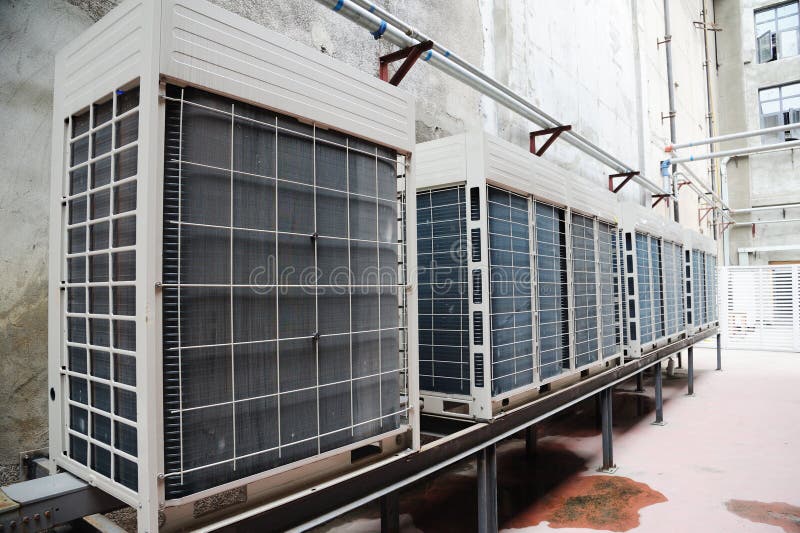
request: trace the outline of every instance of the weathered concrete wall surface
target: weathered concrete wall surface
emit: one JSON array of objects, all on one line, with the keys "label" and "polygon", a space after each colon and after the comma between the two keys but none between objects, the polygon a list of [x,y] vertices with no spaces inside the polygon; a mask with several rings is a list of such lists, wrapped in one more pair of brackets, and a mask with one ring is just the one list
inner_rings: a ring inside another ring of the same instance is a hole
[{"label": "weathered concrete wall surface", "polygon": [[6,1],[0,3],[0,172],[0,328],[0,463],[16,463],[18,451],[44,446],[47,441],[47,372],[47,291],[48,207],[50,176],[50,150],[53,83],[53,56],[58,49],[91,24],[91,18],[82,10],[59,1]]},{"label": "weathered concrete wall surface", "polygon": [[[776,4],[769,0],[716,0],[717,21],[724,30],[718,34],[720,87],[719,94],[722,110],[720,114],[720,134],[761,128],[758,95],[760,89],[797,81],[800,77],[800,55],[760,64],[757,59],[754,10]],[[728,165],[728,189],[731,207],[735,209],[793,203],[800,203],[800,148],[788,151],[735,158]],[[794,245],[800,246],[800,223],[757,225],[753,236],[752,226],[741,226],[730,229],[728,251],[730,264],[739,264],[738,248],[767,247]],[[768,263],[772,261],[800,261],[800,250],[788,251],[764,251],[750,254],[748,262],[752,265]],[[788,219],[800,218],[800,209],[757,212],[751,215],[741,215],[736,218],[741,221]],[[721,144],[720,149],[762,145],[761,136]]]},{"label": "weathered concrete wall surface", "polygon": [[[659,184],[659,162],[669,138],[669,122],[661,117],[668,112],[664,48],[655,44],[664,37],[663,0],[634,0],[570,2],[559,0],[456,0],[432,2],[421,0],[386,0],[381,4],[505,83]],[[116,5],[114,0],[0,0],[0,112],[6,125],[0,145],[0,178],[2,185],[0,220],[4,274],[0,280],[0,398],[6,412],[0,420],[0,463],[16,462],[16,452],[46,443],[46,266],[51,108],[53,56],[60,47]],[[394,48],[311,0],[215,0],[219,5],[367,72],[376,74],[378,57]],[[418,64],[401,84],[416,96],[417,141],[425,141],[479,126],[524,147],[533,125],[425,64]],[[671,7],[679,140],[705,136],[706,95],[704,78],[702,33],[692,25],[700,10],[701,0],[673,0]],[[610,170],[563,142],[556,142],[545,157],[605,187]],[[689,225],[697,226],[697,196],[685,189],[681,193],[681,219]],[[650,202],[649,197],[633,184],[622,192],[627,199]],[[705,179],[705,163],[694,163],[695,172]],[[657,209],[666,216],[668,210],[662,205]]]}]

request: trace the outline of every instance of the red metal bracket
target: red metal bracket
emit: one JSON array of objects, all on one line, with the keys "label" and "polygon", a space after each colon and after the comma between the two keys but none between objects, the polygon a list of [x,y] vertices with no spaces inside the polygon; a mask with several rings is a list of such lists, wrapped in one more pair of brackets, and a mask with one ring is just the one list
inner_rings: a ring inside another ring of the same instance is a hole
[{"label": "red metal bracket", "polygon": [[699,219],[699,223],[703,221],[715,208],[713,207],[708,207],[702,208],[698,208],[698,211],[704,211],[704,213]]},{"label": "red metal bracket", "polygon": [[[379,78],[397,87],[416,62],[423,53],[432,49],[434,42],[429,40],[417,44],[391,53],[380,57],[379,60]],[[405,60],[389,80],[388,64],[404,59]]]},{"label": "red metal bracket", "polygon": [[691,182],[687,180],[682,180],[677,183],[678,189],[679,190],[684,186],[689,185]]},{"label": "red metal bracket", "polygon": [[[571,130],[571,125],[562,125],[556,127],[543,129],[541,130],[530,132],[530,152],[538,156],[542,156],[545,152],[563,132]],[[537,151],[536,144],[536,138],[545,135],[551,135]]]},{"label": "red metal bracket", "polygon": [[725,231],[735,223],[731,222],[724,222],[722,228],[722,234]]},{"label": "red metal bracket", "polygon": [[[608,183],[608,187],[611,192],[616,193],[620,190],[635,176],[639,175],[641,173],[638,171],[631,172],[627,172],[609,175]],[[624,178],[621,183],[615,187],[614,184],[614,178]]]},{"label": "red metal bracket", "polygon": [[651,207],[653,208],[657,205],[663,200],[666,200],[666,205],[669,206],[669,202],[670,200],[671,194],[659,194],[655,195],[652,195],[652,198],[656,198],[656,200],[652,205]]}]

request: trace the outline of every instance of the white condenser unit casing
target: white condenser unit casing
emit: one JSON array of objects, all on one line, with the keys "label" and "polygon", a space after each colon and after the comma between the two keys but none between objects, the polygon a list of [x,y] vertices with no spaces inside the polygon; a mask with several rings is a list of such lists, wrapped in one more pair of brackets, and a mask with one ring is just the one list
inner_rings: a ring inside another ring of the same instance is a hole
[{"label": "white condenser unit casing", "polygon": [[616,197],[608,191],[534,155],[524,149],[480,131],[470,132],[420,144],[415,149],[415,173],[417,178],[420,386],[423,413],[464,419],[489,420],[550,390],[617,363],[621,354]]},{"label": "white condenser unit casing", "polygon": [[679,224],[666,219],[651,208],[630,202],[622,202],[623,221],[622,228],[624,284],[624,305],[623,309],[625,333],[624,338],[626,357],[639,357],[655,349],[686,337],[684,276],[683,272],[684,230]]},{"label": "white condenser unit casing", "polygon": [[[56,464],[138,509],[139,530],[190,528],[204,519],[203,502],[227,489],[236,492],[210,506],[217,515],[281,497],[398,452],[418,447],[415,192],[409,157],[414,146],[414,104],[408,93],[206,2],[191,0],[126,0],[64,49],[56,57],[52,170],[49,339],[50,456]],[[219,512],[218,502],[233,502],[234,507]]]},{"label": "white condenser unit casing", "polygon": [[685,271],[687,278],[686,285],[689,289],[687,303],[687,321],[693,333],[706,330],[718,324],[719,315],[718,307],[717,242],[713,239],[694,231],[686,230],[685,238],[686,244],[686,250],[684,255]]}]

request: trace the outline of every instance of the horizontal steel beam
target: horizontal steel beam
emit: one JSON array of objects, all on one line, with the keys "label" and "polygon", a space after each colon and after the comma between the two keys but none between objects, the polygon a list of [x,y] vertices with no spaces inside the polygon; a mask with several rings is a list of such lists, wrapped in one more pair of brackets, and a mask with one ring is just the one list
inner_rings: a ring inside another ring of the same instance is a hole
[{"label": "horizontal steel beam", "polygon": [[350,476],[340,482],[331,483],[310,489],[295,498],[287,498],[279,505],[269,504],[207,526],[201,531],[210,531],[228,528],[238,531],[263,531],[266,526],[273,530],[306,529],[324,522],[438,471],[553,415],[609,387],[615,386],[679,351],[716,334],[719,329],[715,326],[693,336],[675,342],[565,388],[553,392],[537,400],[499,416],[492,423],[477,423],[455,435],[425,445],[419,452],[404,454],[378,468],[365,468],[363,473]]}]

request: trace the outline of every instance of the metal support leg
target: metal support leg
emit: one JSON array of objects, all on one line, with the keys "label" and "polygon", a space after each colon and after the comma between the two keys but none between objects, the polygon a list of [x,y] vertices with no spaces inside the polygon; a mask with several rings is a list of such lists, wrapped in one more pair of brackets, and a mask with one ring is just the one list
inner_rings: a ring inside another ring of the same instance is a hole
[{"label": "metal support leg", "polygon": [[636,387],[635,392],[639,392],[640,393],[645,391],[643,383],[643,371],[641,371],[636,374]]},{"label": "metal support leg", "polygon": [[538,429],[536,425],[532,425],[525,429],[526,451],[526,455],[530,460],[535,460],[537,453],[537,435]]},{"label": "metal support leg", "polygon": [[662,378],[661,360],[653,366],[654,376],[655,398],[656,420],[652,423],[655,425],[664,425],[663,416]]},{"label": "metal support leg", "polygon": [[397,490],[383,496],[380,501],[381,511],[381,533],[400,533],[400,527],[399,494]]},{"label": "metal support leg", "polygon": [[495,444],[491,444],[477,453],[478,512],[478,533],[497,533],[498,529],[497,498],[497,480],[496,457],[496,448]]},{"label": "metal support leg", "polygon": [[688,395],[693,397],[694,393],[694,380],[693,351],[693,346],[689,346],[687,352],[687,361],[688,369],[687,367],[688,375]]},{"label": "metal support leg", "polygon": [[680,369],[682,368],[682,352],[679,352],[675,355],[677,355],[677,368]]},{"label": "metal support leg", "polygon": [[602,421],[602,446],[603,464],[599,471],[612,472],[616,470],[613,458],[613,435],[612,431],[613,419],[613,408],[612,390],[610,387],[600,391],[599,396],[600,397]]},{"label": "metal support leg", "polygon": [[721,334],[717,332],[716,339],[717,361],[717,365],[716,370],[721,371],[722,369],[722,365],[721,342]]},{"label": "metal support leg", "polygon": [[601,400],[599,394],[594,396],[595,404],[595,429],[602,429],[602,407]]}]

